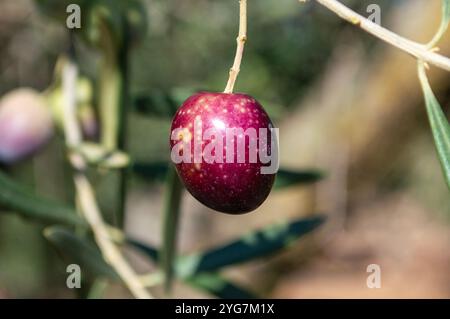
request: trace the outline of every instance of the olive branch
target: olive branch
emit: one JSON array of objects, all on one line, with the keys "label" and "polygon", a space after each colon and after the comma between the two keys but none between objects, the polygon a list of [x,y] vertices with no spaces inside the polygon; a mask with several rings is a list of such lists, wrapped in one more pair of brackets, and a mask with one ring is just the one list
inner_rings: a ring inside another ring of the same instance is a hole
[{"label": "olive branch", "polygon": [[[47,201],[33,194],[29,194],[0,172],[0,203],[9,209],[19,212],[24,216],[44,220],[49,224],[63,224],[76,228],[89,226],[102,255],[91,257],[111,271],[105,271],[106,276],[113,277],[117,274],[136,298],[153,298],[146,288],[164,282],[169,289],[174,276],[195,287],[206,290],[220,297],[251,297],[251,294],[223,278],[217,273],[223,268],[267,255],[288,246],[292,241],[313,230],[323,222],[323,218],[319,217],[283,222],[279,225],[272,225],[226,244],[203,252],[180,256],[176,255],[176,237],[181,205],[182,187],[174,172],[166,162],[161,165],[137,165],[128,160],[122,160],[119,169],[129,165],[132,169],[145,169],[154,178],[162,176],[167,180],[166,189],[162,248],[158,249],[127,237],[121,230],[112,227],[104,221],[93,187],[86,174],[87,166],[92,163],[87,156],[76,113],[76,85],[78,69],[73,57],[67,57],[62,67],[63,105],[63,128],[69,161],[72,166],[78,209]],[[450,127],[447,119],[434,95],[426,75],[426,69],[431,65],[450,72],[450,59],[438,53],[437,45],[447,30],[450,19],[450,0],[442,0],[442,23],[430,43],[421,44],[403,37],[365,18],[336,0],[314,0],[348,22],[417,59],[419,79],[424,93],[427,111],[434,139],[447,182],[450,188]],[[125,128],[126,79],[121,72],[126,66],[126,53],[123,57],[117,52],[102,52],[111,55],[100,76],[102,118],[104,127],[103,146],[107,149],[105,154],[99,147],[94,158],[106,158],[106,154],[123,155],[115,148],[123,149]],[[224,93],[232,93],[239,73],[247,36],[247,0],[239,0],[239,30],[235,57]],[[141,276],[132,268],[120,250],[119,244],[125,243],[141,251],[152,260],[161,264],[160,270]],[[314,171],[292,171],[280,169],[274,189],[282,189],[292,185],[313,183],[321,178],[321,173]],[[50,228],[44,233],[51,242],[64,248],[68,245],[83,246],[86,239],[65,231],[65,242],[59,242],[61,230]],[[114,42],[120,40],[107,38],[116,30],[113,23],[101,25],[100,33],[108,32],[100,38],[107,47],[109,51],[120,49]],[[121,174],[120,204],[123,211],[126,192],[125,175]],[[127,34],[122,34],[122,45],[127,43]],[[79,248],[71,251],[79,254]]]},{"label": "olive branch", "polygon": [[[437,151],[441,164],[447,185],[450,190],[450,125],[440,105],[431,88],[427,78],[425,69],[432,65],[446,71],[450,71],[450,59],[436,52],[440,50],[436,46],[444,35],[448,28],[450,20],[450,0],[442,0],[442,14],[441,23],[438,30],[433,38],[426,44],[422,44],[409,40],[365,18],[336,0],[314,0],[318,3],[330,10],[343,19],[358,27],[372,35],[416,58],[418,63],[418,75],[424,94],[427,111],[428,116]],[[308,0],[299,0],[299,2],[305,2]]]}]

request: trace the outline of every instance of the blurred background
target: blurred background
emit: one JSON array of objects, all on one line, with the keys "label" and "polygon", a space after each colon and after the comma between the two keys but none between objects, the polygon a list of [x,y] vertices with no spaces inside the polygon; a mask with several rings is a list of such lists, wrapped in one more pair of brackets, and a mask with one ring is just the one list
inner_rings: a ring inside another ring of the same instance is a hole
[{"label": "blurred background", "polygon": [[[281,165],[297,170],[316,169],[324,172],[326,178],[315,184],[294,186],[273,192],[262,206],[250,214],[233,216],[213,212],[196,201],[188,193],[184,194],[178,240],[180,253],[201,251],[277,221],[323,213],[328,220],[315,232],[273,256],[226,269],[224,275],[266,297],[289,298],[394,298],[450,298],[450,197],[441,172],[427,118],[414,59],[349,25],[313,1],[301,5],[297,0],[249,0],[249,21],[248,40],[236,90],[252,95],[263,104],[280,130]],[[237,1],[213,0],[145,0],[148,22],[146,35],[130,52],[130,75],[128,81],[132,102],[136,104],[129,114],[127,140],[130,154],[136,161],[149,162],[165,161],[169,158],[168,137],[170,117],[144,114],[149,100],[164,110],[167,95],[178,101],[197,90],[223,91],[234,54],[238,17]],[[0,5],[0,96],[18,87],[29,87],[43,92],[51,85],[57,58],[69,46],[66,25],[51,18],[31,0],[1,0]],[[42,235],[43,225],[9,214],[0,214],[0,298],[32,297],[55,298],[74,298],[78,292],[66,288],[65,264]],[[7,174],[45,197],[67,202],[73,201],[71,171],[65,160],[63,137],[58,133],[45,148],[32,158],[2,168]],[[343,2],[366,17],[368,4],[380,5],[382,25],[422,44],[430,39],[439,27],[440,1],[412,0],[348,0]],[[125,229],[134,238],[153,245],[160,245],[163,202],[163,184],[156,179],[130,174]],[[78,37],[75,42],[82,75],[93,81],[102,57]],[[446,72],[432,68],[429,73],[432,86],[446,113],[450,105],[450,78]],[[114,210],[116,195],[113,182],[103,178],[96,186],[105,216]],[[378,264],[381,268],[381,289],[367,289],[368,264]],[[178,282],[173,296],[197,298],[209,296]],[[151,270],[154,266],[130,249],[126,255],[140,272]],[[118,284],[111,284],[106,297],[130,297],[129,293]],[[446,35],[440,45],[442,55],[450,56],[450,37]]]}]

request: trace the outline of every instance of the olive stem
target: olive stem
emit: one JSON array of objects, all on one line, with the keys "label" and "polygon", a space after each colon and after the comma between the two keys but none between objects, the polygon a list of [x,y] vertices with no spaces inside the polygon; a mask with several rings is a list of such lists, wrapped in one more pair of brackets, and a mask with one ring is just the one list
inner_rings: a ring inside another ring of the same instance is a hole
[{"label": "olive stem", "polygon": [[79,154],[73,151],[82,141],[82,136],[75,109],[76,101],[75,89],[78,69],[75,63],[69,59],[63,66],[62,80],[63,84],[64,104],[64,110],[63,121],[66,143],[69,150],[69,158],[71,165],[75,168],[74,180],[77,197],[83,215],[92,229],[95,239],[105,259],[115,270],[136,298],[152,298],[139,279],[137,275],[125,259],[116,245],[111,240],[108,227],[103,220],[94,193],[92,186],[85,174],[85,170],[87,166],[84,158]]},{"label": "olive stem", "polygon": [[[425,45],[412,41],[403,37],[365,18],[344,5],[340,2],[336,0],[314,0],[331,11],[338,15],[338,16],[354,25],[359,27],[367,32],[393,46],[405,52],[418,59],[438,67],[446,71],[450,71],[450,59],[446,57],[436,53],[434,49],[430,49]],[[306,0],[298,0],[301,2],[306,2]]]},{"label": "olive stem", "polygon": [[102,32],[101,43],[102,59],[100,67],[99,92],[100,90],[99,103],[99,108],[101,124],[101,143],[106,149],[113,150],[117,149],[119,128],[120,96],[122,84],[122,79],[120,71],[118,67],[118,58],[116,50],[117,45],[114,40],[113,35],[104,20],[100,26]]},{"label": "olive stem", "polygon": [[174,275],[174,263],[176,255],[176,244],[181,210],[180,210],[183,192],[183,187],[179,178],[174,168],[172,166],[167,173],[167,179],[165,199],[163,224],[162,239],[162,249],[160,255],[160,263],[164,273],[164,284],[166,292],[170,292]]},{"label": "olive stem", "polygon": [[245,43],[247,40],[247,0],[239,0],[240,6],[239,31],[237,39],[236,38],[237,43],[237,47],[233,65],[230,70],[229,77],[224,93],[232,93],[234,88],[235,83],[240,70],[240,67],[243,55]]}]

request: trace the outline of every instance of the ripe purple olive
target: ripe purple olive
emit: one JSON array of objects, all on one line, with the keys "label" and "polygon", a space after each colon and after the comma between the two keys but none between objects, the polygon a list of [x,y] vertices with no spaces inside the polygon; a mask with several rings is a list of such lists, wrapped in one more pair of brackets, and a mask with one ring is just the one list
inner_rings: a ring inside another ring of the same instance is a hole
[{"label": "ripe purple olive", "polygon": [[205,206],[218,211],[231,214],[243,214],[254,210],[262,204],[269,194],[275,179],[276,170],[272,170],[267,155],[275,155],[275,147],[272,133],[273,125],[269,117],[261,105],[253,98],[244,94],[235,94],[202,92],[193,95],[186,100],[176,113],[172,122],[170,142],[172,160],[175,164],[179,176],[190,193]]},{"label": "ripe purple olive", "polygon": [[53,122],[51,112],[38,92],[31,89],[17,89],[5,95],[0,101],[0,162],[7,163],[14,163],[35,152],[43,146],[51,138],[53,131]]}]

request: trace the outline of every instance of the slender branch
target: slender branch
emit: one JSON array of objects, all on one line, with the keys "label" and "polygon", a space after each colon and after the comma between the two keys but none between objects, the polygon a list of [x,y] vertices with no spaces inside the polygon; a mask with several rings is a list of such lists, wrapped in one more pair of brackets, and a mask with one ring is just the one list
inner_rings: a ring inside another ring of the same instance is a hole
[{"label": "slender branch", "polygon": [[[128,109],[129,98],[129,61],[130,33],[128,21],[124,21],[123,26],[123,42],[120,46],[118,54],[119,70],[121,79],[119,107],[117,116],[118,118],[118,130],[117,134],[118,142],[118,148],[127,153],[128,143],[127,139],[128,133],[128,114],[129,108]],[[122,168],[119,173],[119,183],[118,210],[116,214],[117,225],[122,228],[124,227],[126,211],[126,205],[128,185],[128,168]]]},{"label": "slender branch", "polygon": [[[316,1],[336,14],[343,19],[357,26],[376,37],[409,54],[416,58],[450,72],[450,59],[434,52],[428,49],[426,45],[423,45],[405,38],[363,17],[336,0],[314,0]],[[298,0],[301,2],[305,2],[307,0]]]},{"label": "slender branch", "polygon": [[93,232],[96,241],[105,259],[116,271],[133,294],[138,298],[152,298],[140,281],[137,275],[125,259],[118,248],[111,240],[108,227],[103,220],[91,185],[84,172],[86,167],[86,163],[83,157],[73,151],[73,148],[77,146],[82,142],[81,131],[77,121],[75,109],[76,105],[75,94],[75,87],[78,70],[75,64],[69,60],[64,66],[62,80],[65,100],[64,107],[64,129],[67,145],[70,152],[69,159],[72,165],[75,169],[74,180],[78,200],[82,212]]},{"label": "slender branch", "polygon": [[441,23],[441,24],[437,32],[430,42],[427,44],[427,48],[430,49],[431,49],[436,46],[446,32],[448,28],[448,24],[446,23]]},{"label": "slender branch", "polygon": [[116,271],[131,291],[137,298],[146,299],[152,298],[152,297],[143,286],[137,275],[125,259],[117,247],[111,241],[105,224],[102,219],[91,185],[85,175],[81,173],[76,173],[74,179],[81,207],[82,207],[84,214],[94,233],[96,241],[100,248],[105,259]]},{"label": "slender branch", "polygon": [[245,43],[247,39],[247,0],[239,0],[240,6],[239,32],[237,39],[236,38],[237,43],[237,47],[234,62],[232,67],[229,73],[229,77],[224,93],[232,93],[234,88],[235,83],[240,70],[240,67],[243,55]]}]

